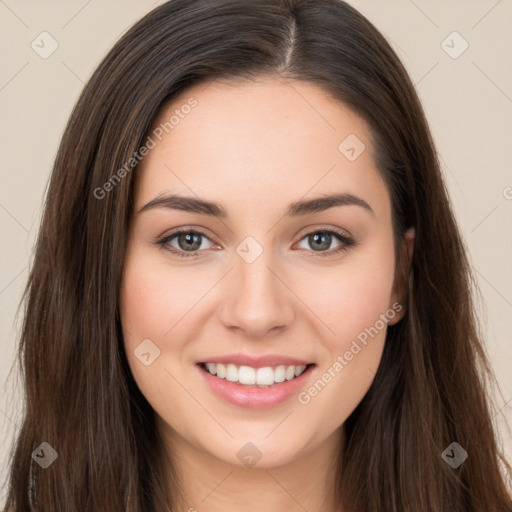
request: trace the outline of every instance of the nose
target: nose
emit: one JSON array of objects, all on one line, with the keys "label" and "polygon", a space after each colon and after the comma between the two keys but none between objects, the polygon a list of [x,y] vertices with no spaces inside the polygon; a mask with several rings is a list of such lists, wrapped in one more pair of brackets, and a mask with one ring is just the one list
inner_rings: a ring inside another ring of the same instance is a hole
[{"label": "nose", "polygon": [[253,339],[266,337],[267,333],[281,330],[291,325],[295,317],[294,302],[294,295],[287,282],[282,265],[277,265],[275,258],[272,258],[270,250],[264,252],[254,261],[250,264],[237,254],[234,255],[234,267],[226,281],[226,286],[222,303],[218,310],[221,322],[226,328],[243,332],[245,336]]}]

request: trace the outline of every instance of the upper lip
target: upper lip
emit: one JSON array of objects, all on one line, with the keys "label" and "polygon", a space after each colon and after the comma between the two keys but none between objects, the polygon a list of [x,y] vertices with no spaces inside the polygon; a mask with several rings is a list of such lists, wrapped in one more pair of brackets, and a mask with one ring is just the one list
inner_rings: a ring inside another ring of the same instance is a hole
[{"label": "upper lip", "polygon": [[307,361],[287,356],[272,354],[257,356],[238,354],[228,354],[221,356],[212,356],[198,361],[198,364],[207,362],[212,363],[233,364],[239,366],[247,366],[255,368],[259,368],[269,366],[289,365],[297,366],[313,364],[311,361]]}]

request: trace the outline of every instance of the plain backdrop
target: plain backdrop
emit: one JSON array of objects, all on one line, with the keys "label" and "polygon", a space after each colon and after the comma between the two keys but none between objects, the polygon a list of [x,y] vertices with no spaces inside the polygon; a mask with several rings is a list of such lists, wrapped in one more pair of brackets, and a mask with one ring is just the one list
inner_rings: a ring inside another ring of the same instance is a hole
[{"label": "plain backdrop", "polygon": [[[497,407],[493,413],[501,445],[512,460],[512,439],[507,424],[512,426],[512,264],[512,0],[450,0],[352,0],[351,4],[369,18],[385,35],[406,66],[416,86],[435,140],[448,187],[478,281],[482,299],[479,311],[485,334],[485,345],[501,389],[501,394],[495,397]],[[20,319],[15,323],[15,314],[33,257],[32,249],[40,220],[42,204],[51,168],[66,121],[83,86],[102,58],[120,36],[137,20],[160,3],[147,0],[66,0],[41,2],[37,0],[0,0],[0,39],[2,46],[0,72],[1,145],[0,188],[0,237],[1,241],[0,290],[0,383],[0,505],[4,502],[7,456],[21,421],[22,393],[16,371],[8,377],[17,347]]]}]

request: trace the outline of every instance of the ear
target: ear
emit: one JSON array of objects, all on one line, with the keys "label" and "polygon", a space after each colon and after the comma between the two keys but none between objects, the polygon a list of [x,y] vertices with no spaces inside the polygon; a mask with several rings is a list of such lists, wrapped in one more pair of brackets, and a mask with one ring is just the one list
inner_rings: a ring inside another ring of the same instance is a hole
[{"label": "ear", "polygon": [[392,325],[398,323],[404,316],[407,309],[408,287],[408,273],[413,254],[415,235],[415,228],[409,228],[404,235],[401,245],[398,266],[396,270],[391,299],[389,307],[393,309],[396,313],[394,317],[388,321],[388,325]]}]

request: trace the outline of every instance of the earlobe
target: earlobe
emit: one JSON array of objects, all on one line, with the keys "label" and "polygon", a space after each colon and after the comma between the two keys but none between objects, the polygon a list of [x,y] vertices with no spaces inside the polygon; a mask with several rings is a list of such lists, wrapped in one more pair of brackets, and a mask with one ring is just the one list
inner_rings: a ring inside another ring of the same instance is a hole
[{"label": "earlobe", "polygon": [[414,250],[415,230],[412,226],[405,233],[402,241],[397,270],[395,274],[395,280],[393,286],[393,290],[390,303],[390,308],[393,308],[397,314],[389,321],[388,325],[392,325],[398,323],[403,317],[407,310],[408,288],[408,278],[409,270],[413,255]]}]

